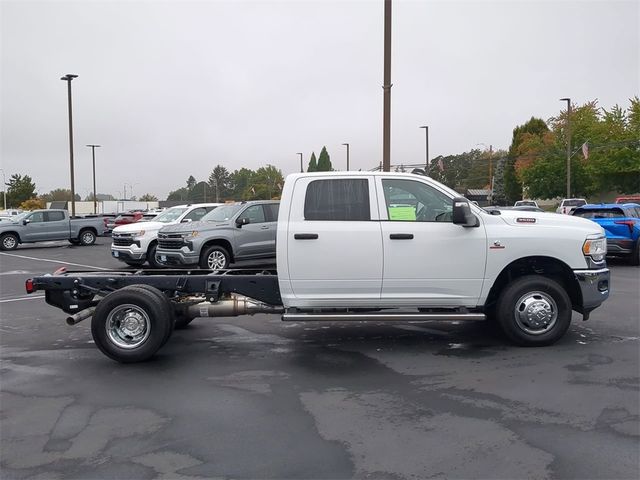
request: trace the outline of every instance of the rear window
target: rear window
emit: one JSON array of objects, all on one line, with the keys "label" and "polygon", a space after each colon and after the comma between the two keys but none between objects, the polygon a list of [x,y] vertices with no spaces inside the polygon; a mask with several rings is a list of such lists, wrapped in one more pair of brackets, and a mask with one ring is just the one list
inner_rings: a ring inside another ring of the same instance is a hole
[{"label": "rear window", "polygon": [[64,213],[59,211],[49,211],[48,213],[47,211],[46,221],[60,221],[65,219]]},{"label": "rear window", "polygon": [[626,216],[622,209],[615,208],[613,209],[579,209],[574,212],[574,216],[591,219],[618,218],[623,218]]},{"label": "rear window", "polygon": [[305,220],[320,221],[366,221],[370,220],[369,188],[367,179],[332,179],[330,180],[316,180],[309,183],[305,196],[304,215]]},{"label": "rear window", "polygon": [[586,200],[576,199],[572,199],[570,200],[564,200],[563,202],[563,206],[567,206],[572,207],[577,206],[581,206],[586,204]]}]

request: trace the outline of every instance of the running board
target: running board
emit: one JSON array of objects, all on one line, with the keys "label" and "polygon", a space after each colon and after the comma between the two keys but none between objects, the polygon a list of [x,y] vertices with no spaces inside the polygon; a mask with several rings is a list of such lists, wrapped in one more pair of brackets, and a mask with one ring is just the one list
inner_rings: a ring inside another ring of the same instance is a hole
[{"label": "running board", "polygon": [[369,314],[363,313],[326,314],[322,313],[317,314],[311,313],[286,313],[282,315],[282,321],[369,321],[373,322],[378,321],[482,321],[486,320],[486,315],[482,313],[381,313],[383,314],[373,313]]}]

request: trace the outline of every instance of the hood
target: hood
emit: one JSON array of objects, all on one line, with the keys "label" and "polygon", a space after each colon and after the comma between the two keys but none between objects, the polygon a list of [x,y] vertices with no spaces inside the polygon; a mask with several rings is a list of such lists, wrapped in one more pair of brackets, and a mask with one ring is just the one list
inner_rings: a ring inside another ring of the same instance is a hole
[{"label": "hood", "polygon": [[146,232],[153,231],[157,231],[170,224],[160,222],[148,221],[142,222],[136,222],[118,226],[112,232],[116,234],[121,233],[132,233],[137,232],[141,230],[145,230]]},{"label": "hood", "polygon": [[555,213],[507,210],[503,210],[499,216],[503,221],[509,225],[526,228],[539,226],[546,227],[577,228],[582,230],[588,234],[604,234],[604,230],[596,223],[588,219]]},{"label": "hood", "polygon": [[232,222],[207,222],[197,221],[195,222],[180,223],[171,225],[165,225],[162,229],[162,233],[178,233],[194,231],[204,231],[211,230],[222,227],[228,227]]}]

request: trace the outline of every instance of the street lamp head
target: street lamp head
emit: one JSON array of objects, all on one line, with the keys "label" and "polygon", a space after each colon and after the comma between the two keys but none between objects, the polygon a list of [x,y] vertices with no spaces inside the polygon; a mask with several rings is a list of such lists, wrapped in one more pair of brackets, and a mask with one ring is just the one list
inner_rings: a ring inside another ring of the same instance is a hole
[{"label": "street lamp head", "polygon": [[90,147],[97,147],[95,148],[101,147],[101,145],[93,144],[88,144],[85,146]]},{"label": "street lamp head", "polygon": [[421,126],[418,128],[424,129],[428,129],[428,126]]},{"label": "street lamp head", "polygon": [[343,146],[349,146],[349,143],[342,143]]},{"label": "street lamp head", "polygon": [[78,77],[78,75],[72,74],[66,74],[65,76],[61,77],[61,80],[65,81],[69,81],[73,80],[73,79]]},{"label": "street lamp head", "polygon": [[560,101],[565,101],[570,102],[570,98],[561,98]]}]

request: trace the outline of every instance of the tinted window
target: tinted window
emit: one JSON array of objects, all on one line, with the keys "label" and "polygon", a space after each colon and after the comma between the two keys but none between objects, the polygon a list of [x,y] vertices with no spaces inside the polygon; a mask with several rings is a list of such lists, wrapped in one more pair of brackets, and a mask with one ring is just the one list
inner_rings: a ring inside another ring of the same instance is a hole
[{"label": "tinted window", "polygon": [[59,211],[50,211],[45,213],[45,221],[60,221],[65,219],[64,213]]},{"label": "tinted window", "polygon": [[254,205],[249,207],[240,214],[240,218],[248,218],[252,224],[255,223],[262,223],[266,221],[264,211],[261,205]]},{"label": "tinted window", "polygon": [[365,221],[370,220],[370,211],[368,179],[333,179],[331,180],[317,180],[310,182],[307,188],[304,209],[304,220],[347,221]]},{"label": "tinted window", "polygon": [[573,212],[575,216],[592,219],[615,218],[622,218],[626,216],[621,209],[616,208],[614,209],[579,209]]},{"label": "tinted window", "polygon": [[274,203],[276,204],[268,204],[264,205],[265,208],[267,213],[267,217],[268,221],[273,222],[277,221],[278,217],[279,207],[279,203]]},{"label": "tinted window", "polygon": [[452,200],[448,197],[425,183],[409,180],[383,180],[382,182],[389,221],[415,221],[419,222],[452,221]]}]

